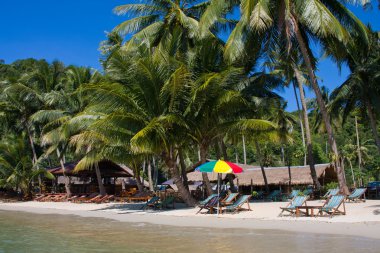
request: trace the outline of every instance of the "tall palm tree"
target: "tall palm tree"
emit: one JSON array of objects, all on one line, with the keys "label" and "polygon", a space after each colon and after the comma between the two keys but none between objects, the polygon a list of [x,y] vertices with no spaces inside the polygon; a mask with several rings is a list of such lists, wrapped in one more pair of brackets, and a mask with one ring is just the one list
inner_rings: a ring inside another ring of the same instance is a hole
[{"label": "tall palm tree", "polygon": [[346,81],[333,91],[331,95],[331,111],[342,111],[343,121],[344,123],[352,111],[358,110],[369,119],[371,129],[379,152],[380,152],[380,138],[379,136],[376,115],[379,112],[380,106],[378,99],[380,92],[378,85],[380,78],[380,49],[379,36],[376,32],[371,32],[369,50],[362,49],[352,45],[353,46],[348,47],[349,54],[348,63],[351,73]]},{"label": "tall palm tree", "polygon": [[[329,115],[322,97],[315,73],[315,63],[313,62],[312,51],[309,46],[308,42],[308,38],[318,39],[324,45],[328,45],[340,43],[348,44],[351,34],[360,34],[365,41],[367,37],[367,30],[363,24],[344,6],[345,1],[325,1],[316,0],[298,1],[282,1],[266,0],[260,1],[240,0],[241,17],[235,28],[232,32],[226,46],[226,55],[234,62],[240,55],[244,54],[245,40],[250,38],[246,33],[263,34],[269,32],[266,41],[280,37],[287,39],[287,46],[290,50],[294,41],[299,47],[310,79],[311,85],[316,95],[316,97],[328,135],[330,145],[334,153],[334,162],[336,166],[340,190],[345,193],[348,193],[348,189],[345,183],[344,172],[340,164],[339,154],[330,121]],[[211,17],[216,13],[223,16],[229,9],[227,5],[231,5],[231,1],[225,1],[224,8],[221,7],[220,1],[211,0],[208,8],[219,11],[209,11]],[[207,26],[213,23],[209,22]]]}]

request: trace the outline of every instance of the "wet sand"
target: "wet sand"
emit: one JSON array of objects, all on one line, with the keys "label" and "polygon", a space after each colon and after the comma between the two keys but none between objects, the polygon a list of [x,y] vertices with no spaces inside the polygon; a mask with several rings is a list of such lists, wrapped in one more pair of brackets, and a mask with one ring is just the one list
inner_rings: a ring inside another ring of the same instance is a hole
[{"label": "wet sand", "polygon": [[[102,218],[110,219],[123,222],[144,223],[182,227],[205,228],[251,229],[266,230],[277,230],[307,233],[325,234],[357,236],[380,239],[380,201],[376,200],[369,200],[364,203],[346,203],[347,216],[337,216],[333,218],[321,217],[316,218],[310,217],[278,217],[280,210],[279,206],[286,206],[285,202],[255,203],[251,203],[252,211],[245,211],[238,214],[224,214],[220,215],[200,214],[196,214],[198,209],[194,208],[177,208],[173,210],[165,211],[140,211],[141,204],[122,204],[118,203],[100,204],[78,204],[63,202],[59,203],[51,202],[30,202],[8,203],[0,203],[0,210],[28,212],[38,214],[51,214],[74,215],[83,217]],[[320,205],[323,203],[316,201],[310,201],[309,205]]]}]

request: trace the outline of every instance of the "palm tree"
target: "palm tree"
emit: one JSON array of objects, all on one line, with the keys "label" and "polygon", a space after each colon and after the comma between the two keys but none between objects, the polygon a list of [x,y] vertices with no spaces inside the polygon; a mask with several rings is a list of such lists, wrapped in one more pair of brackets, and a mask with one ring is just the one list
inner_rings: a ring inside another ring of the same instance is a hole
[{"label": "palm tree", "polygon": [[378,103],[378,98],[380,94],[378,83],[380,80],[380,51],[379,36],[377,33],[371,32],[369,50],[364,50],[354,46],[348,47],[349,54],[348,65],[351,71],[351,73],[346,81],[333,91],[331,95],[331,111],[342,111],[343,123],[353,110],[358,110],[369,119],[371,129],[379,152],[380,152],[380,136],[379,138],[376,116],[380,107]]},{"label": "palm tree", "polygon": [[44,176],[49,179],[54,179],[54,175],[43,169],[31,169],[34,165],[30,157],[30,153],[29,146],[28,148],[25,133],[17,136],[13,135],[9,135],[2,139],[2,143],[0,145],[0,187],[13,190],[14,191],[19,191],[23,194],[24,198],[31,198],[31,185],[35,178],[39,176]]},{"label": "palm tree", "polygon": [[[348,193],[348,189],[345,183],[343,168],[340,165],[339,154],[330,121],[329,115],[322,97],[315,73],[315,64],[313,61],[312,51],[308,44],[308,37],[318,39],[324,45],[338,44],[341,43],[347,44],[352,34],[360,34],[365,41],[367,37],[367,30],[363,24],[342,4],[336,1],[321,1],[317,0],[297,1],[279,1],[267,0],[254,2],[247,0],[241,0],[241,17],[235,28],[232,32],[226,46],[226,55],[234,62],[240,55],[244,53],[244,41],[251,38],[247,33],[262,34],[269,32],[266,41],[280,37],[286,39],[288,48],[292,48],[292,43],[297,43],[300,49],[310,80],[311,85],[316,95],[317,102],[319,106],[329,139],[330,145],[334,153],[334,162],[336,166],[339,184],[340,188],[343,193]],[[209,11],[211,17],[216,13],[223,16],[228,11],[232,1],[224,1],[229,3],[225,3],[222,9],[219,1],[211,0],[209,7],[214,11]],[[210,26],[211,22],[205,25]]]},{"label": "palm tree", "polygon": [[[61,80],[60,87],[65,88],[58,91],[54,90],[45,94],[43,98],[44,100],[45,108],[35,113],[31,116],[31,120],[33,123],[42,125],[41,138],[41,144],[48,147],[44,155],[49,156],[52,152],[56,152],[57,157],[60,163],[65,179],[65,187],[68,197],[71,197],[70,180],[66,175],[65,158],[69,145],[70,138],[80,130],[70,121],[73,117],[84,109],[85,105],[84,99],[79,88],[86,83],[94,83],[99,81],[98,72],[93,72],[88,68],[69,66],[65,71],[65,76]],[[100,187],[102,192],[104,192],[104,187]]]},{"label": "palm tree", "polygon": [[189,48],[193,47],[199,31],[198,21],[205,8],[208,3],[201,3],[197,4],[196,1],[174,0],[144,0],[137,4],[128,4],[117,6],[113,11],[118,15],[128,15],[133,17],[116,26],[114,31],[122,35],[131,34],[133,35],[123,47],[128,49],[141,45],[150,49],[157,48],[170,52],[170,55],[174,55],[178,52],[186,52]]}]

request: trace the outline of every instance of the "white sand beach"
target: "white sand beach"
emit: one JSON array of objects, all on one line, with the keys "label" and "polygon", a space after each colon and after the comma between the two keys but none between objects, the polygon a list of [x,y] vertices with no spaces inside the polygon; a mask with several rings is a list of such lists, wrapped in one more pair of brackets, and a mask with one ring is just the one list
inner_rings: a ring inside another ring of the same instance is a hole
[{"label": "white sand beach", "polygon": [[[77,215],[83,217],[96,217],[116,220],[123,222],[134,222],[187,227],[232,228],[263,229],[272,229],[299,232],[344,235],[359,236],[380,239],[380,200],[368,200],[364,203],[346,203],[346,207],[347,215],[337,216],[332,218],[326,217],[292,217],[288,216],[278,217],[281,207],[287,206],[285,202],[265,202],[251,203],[251,207],[252,211],[243,211],[237,214],[207,214],[203,213],[197,214],[198,208],[186,208],[179,204],[176,205],[176,209],[161,211],[153,210],[141,211],[142,203],[118,203],[96,204],[78,204],[66,202],[38,202],[32,201],[26,202],[4,203],[0,203],[0,210],[9,211],[16,211],[45,214]],[[308,205],[322,205],[322,201],[308,201]]]}]

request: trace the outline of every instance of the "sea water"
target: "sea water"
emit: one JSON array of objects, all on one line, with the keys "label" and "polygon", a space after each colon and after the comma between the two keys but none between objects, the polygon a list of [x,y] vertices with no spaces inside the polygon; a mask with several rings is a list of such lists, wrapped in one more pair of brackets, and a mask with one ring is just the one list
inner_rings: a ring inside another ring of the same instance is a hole
[{"label": "sea water", "polygon": [[326,235],[290,232],[271,230],[227,229],[203,228],[195,228],[155,225],[144,223],[130,223],[98,218],[85,218],[69,215],[46,215],[18,212],[0,211],[0,253],[37,252],[41,253],[46,252],[59,253],[68,252],[72,253],[79,252],[127,252],[179,253],[224,252],[258,252],[262,253],[281,252],[320,252],[327,253],[342,252],[346,253],[350,252],[380,252],[380,240],[339,235]]}]

